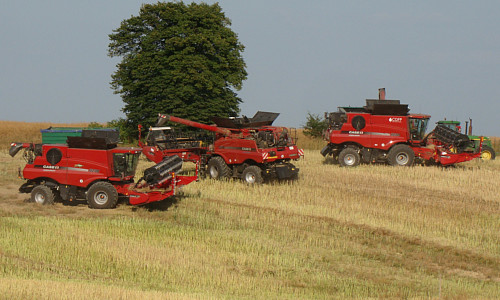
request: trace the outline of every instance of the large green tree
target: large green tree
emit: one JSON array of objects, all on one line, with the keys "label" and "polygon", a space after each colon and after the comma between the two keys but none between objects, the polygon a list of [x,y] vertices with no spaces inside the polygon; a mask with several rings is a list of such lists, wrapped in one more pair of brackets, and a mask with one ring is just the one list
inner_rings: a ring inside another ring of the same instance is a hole
[{"label": "large green tree", "polygon": [[120,94],[125,104],[123,111],[127,117],[126,127],[133,131],[138,124],[149,126],[155,123],[158,113],[169,114],[201,122],[208,122],[211,116],[231,117],[239,114],[239,105],[242,101],[234,91],[241,88],[242,82],[247,77],[246,66],[241,54],[245,47],[238,41],[237,34],[230,29],[230,20],[226,17],[219,4],[193,3],[187,5],[182,2],[159,2],[155,4],[143,4],[138,15],[122,21],[121,26],[110,34],[109,57],[123,57],[112,77],[111,84],[116,93]]}]

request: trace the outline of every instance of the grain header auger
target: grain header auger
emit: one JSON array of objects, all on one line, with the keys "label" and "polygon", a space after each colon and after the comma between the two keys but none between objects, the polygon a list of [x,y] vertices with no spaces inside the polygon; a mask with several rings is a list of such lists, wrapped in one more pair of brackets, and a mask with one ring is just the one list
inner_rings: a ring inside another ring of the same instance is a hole
[{"label": "grain header auger", "polygon": [[[472,119],[468,118],[470,120],[465,122],[465,130],[464,134],[467,135],[471,142],[468,147],[467,151],[479,152],[481,153],[481,160],[494,160],[496,157],[496,153],[492,145],[491,139],[488,137],[484,137],[472,134]],[[461,133],[461,125],[460,121],[448,120],[444,119],[437,122],[438,125],[442,125],[455,131]],[[481,137],[483,141],[481,151],[480,151],[481,141]]]},{"label": "grain header auger", "polygon": [[[399,100],[385,100],[385,89],[379,89],[379,100],[371,99],[366,99],[366,106],[360,107],[339,107],[337,112],[324,114],[328,124],[328,128],[324,133],[324,137],[329,143],[320,151],[323,156],[331,155],[338,161],[341,166],[355,166],[362,162],[368,163],[385,162],[395,166],[411,166],[415,160],[425,164],[432,163],[443,165],[450,165],[471,160],[481,155],[481,149],[477,152],[467,150],[471,142],[469,137],[439,124],[430,134],[425,135],[430,115],[418,114],[409,114],[408,104],[401,104]],[[482,148],[482,139],[479,147]]]},{"label": "grain header auger", "polygon": [[211,118],[217,125],[208,125],[169,115],[160,115],[156,126],[162,126],[168,121],[209,131],[215,133],[214,141],[207,146],[171,149],[161,149],[155,144],[144,145],[140,144],[146,157],[153,161],[157,161],[165,156],[177,154],[186,160],[193,161],[200,165],[200,171],[205,172],[212,178],[218,179],[234,177],[239,178],[250,184],[260,183],[269,178],[288,179],[297,179],[299,170],[290,162],[299,159],[303,154],[303,150],[297,147],[287,128],[271,126],[279,114],[266,112],[257,112],[253,118]]},{"label": "grain header auger", "polygon": [[78,137],[67,136],[67,144],[48,144],[12,143],[9,153],[13,158],[22,149],[24,149],[24,157],[27,162],[22,172],[22,177],[27,180],[18,190],[23,193],[31,193],[31,200],[41,204],[51,204],[56,200],[70,201],[79,200],[86,200],[90,208],[103,209],[114,208],[117,204],[119,196],[126,197],[131,205],[140,205],[163,200],[176,194],[177,190],[183,186],[197,180],[197,170],[194,176],[177,175],[182,167],[182,159],[177,156],[166,157],[156,165],[145,170],[144,176],[135,183],[134,178],[142,148],[120,147],[104,138]]}]

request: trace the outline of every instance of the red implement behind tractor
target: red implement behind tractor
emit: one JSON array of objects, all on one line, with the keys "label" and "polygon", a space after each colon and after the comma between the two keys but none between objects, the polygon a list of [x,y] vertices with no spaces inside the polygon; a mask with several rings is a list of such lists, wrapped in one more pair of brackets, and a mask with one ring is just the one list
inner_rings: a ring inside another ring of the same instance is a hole
[{"label": "red implement behind tractor", "polygon": [[480,156],[480,150],[478,153],[467,151],[470,139],[466,136],[439,124],[429,135],[425,134],[430,115],[409,114],[408,104],[400,104],[400,100],[385,100],[385,89],[379,89],[379,100],[367,99],[365,107],[339,107],[338,112],[330,113],[325,115],[328,123],[328,128],[324,133],[324,138],[329,142],[321,151],[323,156],[331,155],[338,161],[341,166],[355,166],[362,162],[368,163],[385,162],[397,166],[410,166],[417,160],[424,163],[434,163],[442,165],[448,165],[471,160]]},{"label": "red implement behind tractor", "polygon": [[214,142],[207,145],[191,145],[187,147],[166,147],[149,140],[146,146],[140,142],[140,146],[148,159],[157,162],[166,156],[177,155],[188,161],[199,162],[201,171],[213,178],[228,178],[233,177],[242,179],[249,184],[260,183],[269,178],[288,179],[297,179],[299,169],[292,164],[291,160],[297,160],[303,155],[303,151],[296,146],[286,127],[270,126],[279,114],[275,113],[259,112],[252,118],[213,118],[216,126],[204,124],[168,115],[160,115],[157,126],[161,126],[168,121],[206,130],[215,133]]},{"label": "red implement behind tractor", "polygon": [[85,199],[90,207],[100,209],[114,208],[117,204],[119,195],[128,198],[130,204],[139,205],[162,200],[174,195],[178,188],[196,180],[198,176],[176,176],[182,166],[182,160],[177,156],[167,157],[156,165],[145,170],[144,175],[138,182],[134,184],[134,178],[138,162],[142,149],[119,147],[103,138],[73,137],[68,137],[68,144],[46,144],[12,143],[9,153],[13,157],[23,148],[27,163],[23,170],[22,175],[27,181],[18,189],[23,193],[31,193],[31,200],[41,204],[50,204],[57,200],[71,201]]}]

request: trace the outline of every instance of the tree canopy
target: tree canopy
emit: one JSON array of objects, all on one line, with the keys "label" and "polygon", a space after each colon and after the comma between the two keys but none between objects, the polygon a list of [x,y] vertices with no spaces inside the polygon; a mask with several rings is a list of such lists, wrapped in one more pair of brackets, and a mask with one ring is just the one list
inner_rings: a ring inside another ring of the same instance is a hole
[{"label": "tree canopy", "polygon": [[208,122],[211,116],[231,117],[239,114],[239,105],[242,101],[234,91],[240,89],[247,76],[246,67],[242,54],[244,47],[238,40],[237,35],[230,28],[231,23],[218,4],[194,3],[187,5],[182,2],[159,2],[155,4],[143,4],[138,16],[133,16],[121,22],[121,26],[110,34],[109,57],[123,57],[112,77],[111,85],[116,94],[120,94],[125,105],[123,111],[127,117],[127,127],[135,129],[138,124],[149,126],[154,124],[159,113],[164,113],[201,122]]},{"label": "tree canopy", "polygon": [[323,136],[323,132],[328,128],[328,125],[325,119],[322,119],[319,115],[308,112],[307,120],[305,125],[304,126],[304,135],[313,137],[320,138]]}]

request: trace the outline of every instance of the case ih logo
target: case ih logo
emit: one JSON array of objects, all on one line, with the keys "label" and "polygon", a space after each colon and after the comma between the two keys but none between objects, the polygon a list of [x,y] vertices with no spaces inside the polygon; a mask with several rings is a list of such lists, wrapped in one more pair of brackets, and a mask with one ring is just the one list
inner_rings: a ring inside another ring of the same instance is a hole
[{"label": "case ih logo", "polygon": [[389,117],[389,122],[396,123],[401,123],[403,118],[399,117],[391,117],[390,119]]},{"label": "case ih logo", "polygon": [[43,165],[42,168],[44,169],[48,169],[57,170],[61,168],[59,166]]}]

